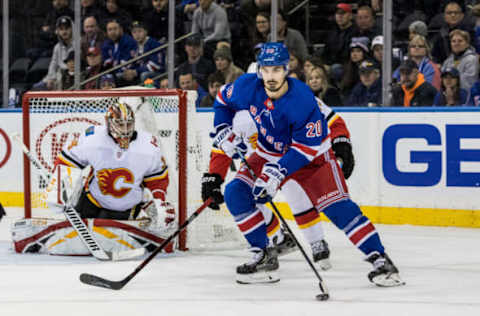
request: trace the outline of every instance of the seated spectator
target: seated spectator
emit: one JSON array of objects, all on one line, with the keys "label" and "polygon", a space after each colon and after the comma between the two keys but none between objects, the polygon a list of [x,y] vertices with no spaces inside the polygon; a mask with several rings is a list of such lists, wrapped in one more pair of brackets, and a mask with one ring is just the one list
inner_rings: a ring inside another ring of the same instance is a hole
[{"label": "seated spectator", "polygon": [[[408,58],[414,61],[417,64],[419,72],[423,74],[425,80],[434,86],[438,91],[440,88],[440,71],[437,65],[431,61],[430,56],[430,47],[428,42],[425,37],[420,35],[416,35],[410,40],[408,50]],[[396,81],[400,81],[400,73],[399,68],[394,72],[393,77]]]},{"label": "seated spectator", "polygon": [[[286,13],[279,9],[277,20],[277,41],[285,44],[289,50],[294,49],[298,51],[298,55],[304,60],[308,54],[307,46],[304,38],[302,34],[298,31],[294,29],[288,27],[288,23]],[[271,42],[271,36],[269,33],[267,41]]]},{"label": "seated spectator", "polygon": [[353,35],[355,37],[368,37],[371,42],[375,36],[383,34],[382,33],[381,25],[376,25],[374,13],[370,6],[363,5],[358,8],[355,18],[356,29]]},{"label": "seated spectator", "polygon": [[57,87],[58,90],[67,90],[73,86],[74,84],[75,79],[74,75],[75,71],[75,64],[74,57],[75,53],[72,49],[68,54],[64,61],[67,67],[66,69],[62,69],[60,73],[60,78],[59,83]]},{"label": "seated spectator", "polygon": [[329,65],[337,64],[342,65],[349,61],[349,47],[354,33],[356,32],[355,27],[352,21],[353,16],[352,13],[352,5],[345,3],[340,3],[336,5],[335,18],[335,22],[336,24],[335,29],[329,31],[327,37],[323,54],[324,61]]},{"label": "seated spectator", "polygon": [[105,16],[106,14],[105,10],[101,5],[97,3],[97,0],[82,0],[80,1],[81,5],[81,14],[82,22],[86,17],[90,16],[94,16],[98,22],[99,22],[104,26],[105,26],[105,22],[109,22],[105,20]]},{"label": "seated spectator", "polygon": [[97,20],[94,16],[89,16],[84,19],[83,25],[83,29],[84,33],[81,38],[82,61],[86,60],[87,53],[91,47],[95,47],[101,50],[103,43],[105,39],[105,33],[99,28]]},{"label": "seated spectator", "polygon": [[202,98],[199,107],[212,107],[218,92],[222,86],[226,83],[225,78],[221,72],[217,71],[209,75],[208,80],[208,94]]},{"label": "seated spectator", "polygon": [[403,61],[399,68],[400,76],[400,84],[393,87],[392,92],[392,106],[402,106],[406,107],[415,106],[432,106],[437,90],[429,83],[425,80],[423,74],[419,72],[417,64],[412,59],[408,59]]},{"label": "seated spectator", "polygon": [[257,73],[258,65],[256,61],[256,58],[261,50],[263,43],[258,43],[254,48],[255,61],[251,62],[247,69],[247,73]]},{"label": "seated spectator", "polygon": [[53,9],[48,12],[39,32],[39,40],[38,47],[43,50],[47,50],[51,53],[51,50],[54,46],[57,40],[57,35],[55,34],[56,26],[56,22],[60,16],[69,16],[73,21],[74,13],[69,7],[69,0],[51,0]]},{"label": "seated spectator", "polygon": [[[105,69],[108,69],[124,63],[129,60],[132,59],[138,47],[136,41],[129,35],[124,33],[122,28],[118,21],[114,20],[107,22],[107,36],[102,47],[102,58]],[[118,78],[121,78],[124,69],[117,69],[114,74],[118,74]],[[130,74],[127,72],[125,80],[129,78]],[[125,81],[119,84],[122,85],[127,83]]]},{"label": "seated spectator", "polygon": [[362,106],[375,107],[381,105],[382,101],[382,85],[380,71],[378,64],[372,60],[364,60],[360,65],[359,70],[360,78],[360,82],[356,84],[346,104],[349,106]]},{"label": "seated spectator", "polygon": [[426,24],[422,21],[418,20],[419,21],[415,21],[410,24],[408,29],[409,31],[409,41],[412,40],[415,35],[420,35],[427,39],[428,37],[428,29]]},{"label": "seated spectator", "polygon": [[186,73],[181,73],[179,76],[178,83],[178,87],[183,90],[192,90],[197,91],[197,98],[195,102],[196,107],[200,107],[200,103],[203,97],[207,95],[207,93],[196,81],[192,73],[190,72],[184,72]]},{"label": "seated spectator", "polygon": [[450,35],[451,53],[442,66],[442,70],[449,68],[456,68],[460,74],[460,86],[469,92],[473,84],[478,78],[479,72],[479,63],[478,56],[472,46],[470,46],[470,36],[468,32],[458,29],[451,31]]},{"label": "seated spectator", "polygon": [[214,58],[217,71],[221,72],[224,76],[226,84],[233,82],[245,72],[234,64],[230,49],[223,47],[223,48],[216,50],[214,54]]},{"label": "seated spectator", "polygon": [[[82,73],[82,79],[88,79],[100,73],[104,70],[102,60],[102,55],[100,50],[97,46],[93,46],[88,49],[86,56],[87,66],[86,70]],[[100,78],[89,82],[84,85],[84,89],[100,89]]]},{"label": "seated spectator", "polygon": [[451,50],[450,43],[450,33],[455,29],[460,29],[473,34],[469,37],[473,37],[474,26],[469,19],[466,19],[464,14],[463,9],[457,2],[451,1],[445,6],[443,18],[445,23],[438,34],[433,40],[433,46],[431,54],[434,62],[441,65],[450,54]]},{"label": "seated spectator", "polygon": [[436,94],[433,105],[436,106],[468,106],[472,105],[470,98],[470,92],[460,87],[460,74],[457,69],[453,68],[447,68],[442,71],[441,79],[441,87],[440,91]]},{"label": "seated spectator", "polygon": [[[249,27],[252,33],[249,37],[251,40],[251,47],[255,50],[259,45],[263,45],[263,43],[267,42],[270,31],[270,12],[263,11],[259,11],[256,15],[255,20],[255,28]],[[256,58],[256,53],[255,56]]]},{"label": "seated spectator", "polygon": [[56,90],[59,84],[60,74],[61,70],[68,69],[64,61],[67,58],[69,51],[73,49],[72,44],[72,30],[73,22],[69,16],[62,16],[57,20],[56,27],[56,33],[58,37],[58,43],[54,47],[47,75],[39,82],[32,87],[33,90]]},{"label": "seated spectator", "polygon": [[475,36],[473,42],[474,46],[476,50],[477,54],[480,53],[480,3],[475,5],[472,8],[472,13],[475,17]]},{"label": "seated spectator", "polygon": [[207,89],[208,85],[207,80],[208,76],[215,71],[215,67],[211,60],[208,59],[203,56],[203,41],[200,35],[196,34],[186,39],[185,48],[187,55],[187,61],[179,65],[178,68],[176,79],[178,82],[178,74],[191,72],[198,82],[202,87],[202,88]]},{"label": "seated spectator", "polygon": [[116,20],[118,21],[126,33],[130,33],[130,27],[132,23],[132,18],[129,12],[128,12],[120,7],[118,3],[119,0],[106,0],[105,6],[106,8],[104,20],[105,18],[105,21]]},{"label": "seated spectator", "polygon": [[[130,65],[123,73],[123,79],[130,82],[137,81],[139,78],[142,83],[148,78],[153,78],[159,73],[165,72],[165,51],[161,49],[161,51],[150,55]],[[135,53],[134,57],[138,57],[148,52],[161,46],[156,40],[148,36],[146,28],[140,21],[134,21],[131,27],[133,37],[137,44],[137,50]]]},{"label": "seated spectator", "polygon": [[307,73],[306,82],[309,85],[316,97],[320,98],[323,102],[329,106],[343,106],[343,103],[339,93],[338,89],[332,86],[329,81],[327,72],[324,66],[318,65],[313,68]]},{"label": "seated spectator", "polygon": [[116,84],[115,77],[111,74],[104,74],[100,79],[100,89],[103,90],[107,90],[116,88]]},{"label": "seated spectator", "polygon": [[[166,43],[168,39],[168,28],[169,24],[168,19],[168,0],[150,0],[154,9],[145,13],[143,21],[145,25],[149,35],[155,39],[162,44]],[[184,34],[184,18],[176,9],[175,14],[175,36],[176,38]]]},{"label": "seated spectator", "polygon": [[308,76],[309,73],[314,67],[318,67],[322,66],[323,68],[324,64],[322,59],[320,56],[312,55],[308,55],[305,60],[303,64],[303,74],[304,72],[305,76]]},{"label": "seated spectator", "polygon": [[[344,65],[343,69],[343,73],[340,78],[340,84],[341,94],[347,99],[351,92],[356,83],[360,81],[358,70],[358,68],[361,62],[369,58],[369,49],[370,43],[368,37],[353,37],[350,46],[350,60]],[[337,80],[339,78],[334,78]]]},{"label": "seated spectator", "polygon": [[169,87],[169,83],[168,78],[164,78],[160,80],[159,87],[161,89],[168,89]]},{"label": "seated spectator", "polygon": [[212,0],[202,0],[199,7],[194,12],[192,23],[192,32],[201,34],[204,38],[205,50],[205,57],[211,59],[216,47],[216,43],[221,40],[231,41],[231,34],[228,20],[226,10]]},{"label": "seated spectator", "polygon": [[304,60],[297,50],[293,49],[292,49],[290,50],[289,51],[290,57],[288,65],[289,72],[291,73],[295,73],[299,76],[296,78],[302,81],[305,81],[305,75],[303,71]]}]

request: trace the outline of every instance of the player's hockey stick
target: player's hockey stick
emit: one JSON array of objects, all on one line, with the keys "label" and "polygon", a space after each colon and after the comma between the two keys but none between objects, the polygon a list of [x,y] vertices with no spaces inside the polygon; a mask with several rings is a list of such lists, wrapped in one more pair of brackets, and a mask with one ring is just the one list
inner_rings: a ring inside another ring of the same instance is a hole
[{"label": "player's hockey stick", "polygon": [[[77,233],[82,241],[89,251],[96,259],[104,261],[109,260],[126,260],[141,256],[145,253],[145,249],[141,248],[117,252],[108,252],[103,249],[96,240],[78,213],[72,205],[70,205],[67,198],[66,189],[63,179],[61,182],[61,193],[65,203],[64,208],[64,212],[65,216]],[[24,153],[49,184],[52,175],[42,166],[38,160],[25,145],[21,139],[19,133],[10,134],[11,139],[15,141],[21,148]]]},{"label": "player's hockey stick", "polygon": [[200,214],[211,202],[213,198],[208,198],[193,214],[189,216],[187,220],[172,234],[158,246],[156,250],[149,255],[135,270],[123,279],[119,281],[111,281],[91,274],[83,273],[80,276],[80,281],[88,285],[94,286],[101,287],[114,290],[120,290],[137,274],[167,245]]},{"label": "player's hockey stick", "polygon": [[[275,213],[282,223],[283,226],[287,229],[298,248],[299,248],[305,259],[315,274],[319,281],[319,286],[321,293],[316,295],[316,300],[324,301],[329,299],[329,292],[322,278],[309,257],[308,256],[302,246],[289,226],[284,218],[281,214],[273,201],[269,199],[269,203],[273,209]],[[253,178],[256,179],[257,177],[253,170],[248,163],[243,153],[238,150],[235,150],[240,157],[242,161]]]}]

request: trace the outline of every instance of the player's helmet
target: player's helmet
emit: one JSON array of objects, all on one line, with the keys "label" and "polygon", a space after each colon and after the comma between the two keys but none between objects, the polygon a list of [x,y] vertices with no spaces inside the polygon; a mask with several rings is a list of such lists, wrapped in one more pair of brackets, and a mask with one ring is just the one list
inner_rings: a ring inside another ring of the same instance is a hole
[{"label": "player's helmet", "polygon": [[288,71],[288,65],[290,57],[287,47],[283,43],[273,42],[268,42],[263,45],[259,54],[257,57],[257,65],[258,63],[257,71],[257,75],[261,78],[260,68],[263,66],[284,66],[286,71]]},{"label": "player's helmet", "polygon": [[119,146],[123,149],[128,149],[130,141],[135,129],[135,118],[134,113],[131,107],[127,103],[119,102],[115,102],[114,104],[110,105],[108,109],[105,117],[108,130],[112,137],[118,142]]}]

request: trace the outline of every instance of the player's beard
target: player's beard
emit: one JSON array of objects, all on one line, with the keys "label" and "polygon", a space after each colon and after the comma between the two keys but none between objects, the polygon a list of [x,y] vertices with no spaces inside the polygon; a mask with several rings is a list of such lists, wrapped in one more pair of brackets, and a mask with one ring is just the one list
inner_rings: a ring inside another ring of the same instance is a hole
[{"label": "player's beard", "polygon": [[286,81],[286,79],[284,78],[281,84],[277,86],[277,81],[273,80],[270,80],[264,83],[264,86],[267,91],[271,93],[275,93],[279,91],[282,88]]}]

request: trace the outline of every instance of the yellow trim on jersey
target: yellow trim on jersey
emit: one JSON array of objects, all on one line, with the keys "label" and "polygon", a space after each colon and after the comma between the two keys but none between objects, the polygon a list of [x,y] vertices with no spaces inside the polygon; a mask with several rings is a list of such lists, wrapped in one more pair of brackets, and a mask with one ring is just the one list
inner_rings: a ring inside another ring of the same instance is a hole
[{"label": "yellow trim on jersey", "polygon": [[63,155],[59,154],[57,158],[61,161],[66,165],[70,167],[77,168],[77,166],[71,162],[65,157]]},{"label": "yellow trim on jersey", "polygon": [[100,208],[102,208],[102,207],[99,202],[97,202],[95,198],[91,195],[92,194],[88,192],[87,195],[87,197],[90,201],[91,202],[96,206]]},{"label": "yellow trim on jersey", "polygon": [[299,225],[299,228],[302,229],[306,229],[313,226],[318,223],[322,220],[320,216],[317,217],[317,218],[305,224],[301,225]]},{"label": "yellow trim on jersey", "polygon": [[163,179],[168,176],[168,168],[165,172],[160,175],[148,178],[144,178],[143,182],[149,182],[157,180],[159,180]]},{"label": "yellow trim on jersey", "polygon": [[329,121],[327,123],[328,127],[332,127],[331,126],[339,117],[339,116],[336,112],[335,115],[331,117]]},{"label": "yellow trim on jersey", "polygon": [[226,155],[223,150],[213,147],[212,148],[211,152],[214,153],[216,153]]}]

